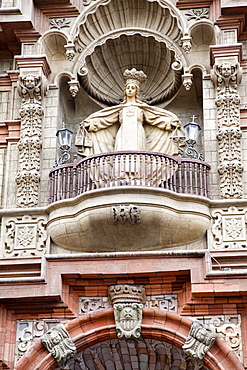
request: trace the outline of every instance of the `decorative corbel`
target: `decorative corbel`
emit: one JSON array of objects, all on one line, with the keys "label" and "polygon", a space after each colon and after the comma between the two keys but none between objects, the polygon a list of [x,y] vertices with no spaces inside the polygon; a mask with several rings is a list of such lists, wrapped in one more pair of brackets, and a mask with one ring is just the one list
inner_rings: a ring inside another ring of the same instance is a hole
[{"label": "decorative corbel", "polygon": [[63,324],[59,324],[47,331],[40,339],[42,343],[45,347],[51,354],[57,362],[60,368],[66,368],[66,365],[69,359],[75,357],[76,353],[76,347],[73,342],[68,332]]},{"label": "decorative corbel", "polygon": [[79,91],[80,86],[79,82],[75,79],[70,79],[72,80],[68,81],[69,89],[69,91],[72,97],[75,98],[77,95]]},{"label": "decorative corbel", "polygon": [[66,56],[68,60],[72,61],[76,53],[75,50],[75,46],[73,42],[72,41],[68,41],[67,45],[64,46],[66,50]]},{"label": "decorative corbel", "polygon": [[193,74],[189,73],[190,72],[185,72],[183,76],[182,74],[182,79],[184,88],[188,91],[189,91],[192,85],[193,81]]},{"label": "decorative corbel", "polygon": [[141,335],[142,310],[144,305],[146,301],[145,288],[142,286],[138,286],[123,284],[125,285],[116,285],[108,287],[108,295],[110,303],[113,305],[114,310],[114,314],[116,325],[116,331],[119,338],[127,339],[132,337],[133,338],[138,339]]},{"label": "decorative corbel", "polygon": [[192,38],[187,34],[183,34],[185,35],[181,38],[182,46],[182,47],[185,53],[188,54],[191,50],[191,46],[192,48],[191,42]]},{"label": "decorative corbel", "polygon": [[208,326],[197,321],[195,321],[192,325],[188,336],[182,348],[187,356],[196,360],[197,364],[201,367],[203,364],[203,360],[205,355],[212,347],[217,337],[216,331]]}]

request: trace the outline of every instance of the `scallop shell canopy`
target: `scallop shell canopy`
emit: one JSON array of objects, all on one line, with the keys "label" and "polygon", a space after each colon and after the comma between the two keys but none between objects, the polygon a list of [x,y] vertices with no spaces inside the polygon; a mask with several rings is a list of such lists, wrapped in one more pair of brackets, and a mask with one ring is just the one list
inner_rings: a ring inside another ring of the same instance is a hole
[{"label": "scallop shell canopy", "polygon": [[124,82],[123,74],[125,70],[135,68],[143,71],[147,76],[147,80],[141,86],[140,98],[150,104],[168,103],[174,97],[181,85],[181,68],[171,68],[177,61],[176,50],[171,46],[174,42],[177,46],[182,34],[176,18],[167,7],[162,7],[158,1],[138,0],[130,0],[122,1],[112,0],[86,14],[80,26],[76,45],[82,50],[81,59],[81,66],[78,71],[81,83],[85,90],[95,99],[107,105],[119,104],[123,97]]}]

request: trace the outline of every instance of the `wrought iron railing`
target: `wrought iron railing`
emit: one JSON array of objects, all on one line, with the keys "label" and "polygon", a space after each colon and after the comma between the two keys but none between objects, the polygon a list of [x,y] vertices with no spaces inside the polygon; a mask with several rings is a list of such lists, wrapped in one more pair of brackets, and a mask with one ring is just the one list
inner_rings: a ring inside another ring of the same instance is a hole
[{"label": "wrought iron railing", "polygon": [[88,157],[78,162],[75,156],[74,163],[67,164],[53,168],[50,173],[50,203],[60,200],[72,198],[76,196],[94,189],[115,187],[118,186],[136,186],[160,188],[167,189],[173,192],[187,194],[209,197],[208,186],[208,174],[210,167],[207,163],[200,161],[178,157],[172,157],[161,153],[149,152],[135,152],[127,151],[125,152],[114,152],[95,155]]}]

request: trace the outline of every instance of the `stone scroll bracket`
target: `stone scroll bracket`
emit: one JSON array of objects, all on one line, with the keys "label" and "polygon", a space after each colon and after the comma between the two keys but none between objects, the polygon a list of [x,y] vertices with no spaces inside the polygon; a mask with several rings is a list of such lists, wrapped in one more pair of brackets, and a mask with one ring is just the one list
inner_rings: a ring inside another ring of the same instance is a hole
[{"label": "stone scroll bracket", "polygon": [[113,305],[114,310],[114,314],[116,325],[116,330],[118,338],[127,339],[132,338],[137,339],[141,337],[142,310],[146,301],[145,288],[142,286],[137,286],[124,284],[122,285],[113,285],[108,288],[108,295],[110,303]]},{"label": "stone scroll bracket", "polygon": [[195,359],[199,367],[203,367],[203,360],[205,355],[212,347],[217,337],[217,333],[214,329],[206,325],[199,322],[200,321],[195,321],[192,325],[188,336],[186,339],[184,344],[182,348],[187,356],[193,359]]},{"label": "stone scroll bracket", "polygon": [[60,368],[65,369],[67,368],[67,363],[71,358],[75,357],[77,353],[76,348],[68,332],[63,324],[59,324],[47,331],[40,339],[43,344],[46,348],[51,354],[57,362]]},{"label": "stone scroll bracket", "polygon": [[242,133],[240,127],[240,97],[238,93],[238,86],[241,80],[241,69],[236,57],[217,57],[215,61],[212,77],[216,90],[216,98],[215,102],[217,111],[217,124],[218,130],[217,135],[219,151],[219,163],[218,170],[220,181],[220,192],[221,198],[227,199],[232,198],[242,198],[243,194],[242,187],[243,187],[242,178],[243,167],[241,157],[241,139]]},{"label": "stone scroll bracket", "polygon": [[43,99],[47,91],[47,78],[50,72],[50,69],[45,57],[35,58],[16,57],[16,63],[20,70],[18,85],[18,92],[22,100],[20,111],[21,126],[20,131],[20,139],[18,143],[19,157],[18,172],[16,178],[17,189],[16,200],[17,207],[34,207],[38,205],[39,195],[40,167],[41,160],[42,136],[43,106]]}]

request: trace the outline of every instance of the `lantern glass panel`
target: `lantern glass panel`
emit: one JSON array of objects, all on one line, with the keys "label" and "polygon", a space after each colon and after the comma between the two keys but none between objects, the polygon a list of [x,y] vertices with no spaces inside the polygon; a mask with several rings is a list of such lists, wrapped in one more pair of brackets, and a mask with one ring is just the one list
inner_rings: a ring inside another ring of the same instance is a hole
[{"label": "lantern glass panel", "polygon": [[192,144],[195,144],[197,142],[199,135],[199,133],[201,129],[199,125],[191,122],[184,126],[186,141]]},{"label": "lantern glass panel", "polygon": [[71,147],[72,140],[72,136],[73,132],[67,129],[60,129],[62,130],[58,130],[57,134],[56,134],[58,138],[59,145],[61,150],[65,151],[70,149]]}]

